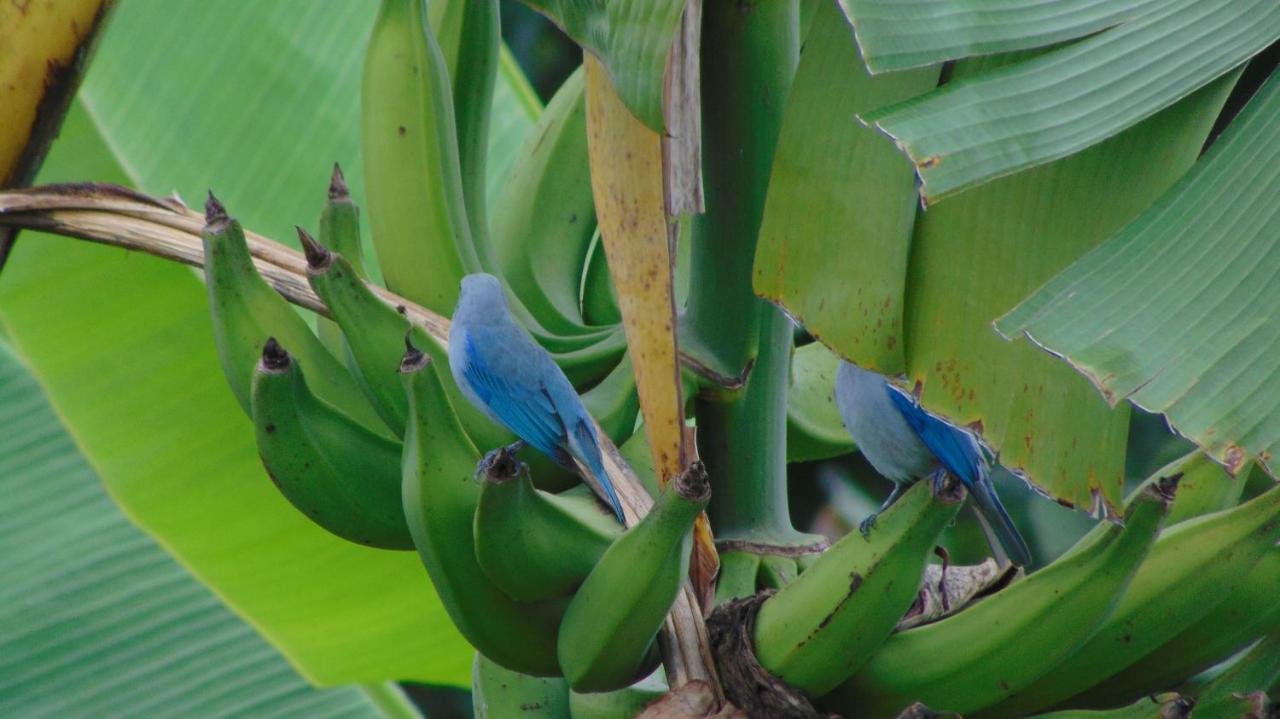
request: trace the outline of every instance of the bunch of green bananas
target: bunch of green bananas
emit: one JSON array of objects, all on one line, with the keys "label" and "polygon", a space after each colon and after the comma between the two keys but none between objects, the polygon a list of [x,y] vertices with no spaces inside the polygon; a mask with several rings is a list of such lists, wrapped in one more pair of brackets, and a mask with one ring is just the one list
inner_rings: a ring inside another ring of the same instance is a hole
[{"label": "bunch of green bananas", "polygon": [[[634,526],[624,529],[585,487],[564,488],[566,475],[550,462],[531,457],[529,468],[498,452],[482,464],[481,453],[516,439],[465,401],[448,371],[443,335],[412,323],[370,284],[361,247],[359,212],[336,168],[316,238],[299,228],[311,288],[328,312],[314,327],[259,276],[244,230],[211,195],[206,208],[205,272],[219,355],[230,388],[253,421],[262,462],[284,497],[319,526],[347,540],[386,550],[416,550],[452,621],[477,650],[474,685],[477,716],[633,717],[666,690],[656,637],[687,573],[691,526],[708,501],[705,477],[695,467],[664,490],[644,475],[655,507]],[[929,557],[964,498],[953,489],[920,482],[882,515],[870,534],[850,533],[819,555],[773,565],[759,555],[726,553],[718,599],[754,593],[761,582],[772,588],[753,618],[751,661],[822,708],[848,716],[892,717],[916,703],[984,718],[1105,711],[1091,716],[1176,716],[1194,705],[1196,716],[1228,716],[1275,682],[1280,603],[1280,488],[1240,503],[1240,490],[1203,456],[1195,454],[1162,470],[1128,499],[1123,525],[1101,525],[1055,561],[936,621],[901,630],[898,624],[916,600]],[[608,435],[620,445],[635,433],[639,402],[607,275],[591,257],[595,228],[587,159],[582,76],[571,77],[547,107],[490,214],[484,202],[488,103],[498,56],[496,0],[445,3],[428,19],[421,0],[384,0],[369,46],[364,97],[364,149],[374,244],[386,288],[441,315],[451,311],[462,274],[484,270],[504,278],[513,312],[565,370]],[[1266,637],[1224,673],[1195,685],[1184,682]],[[622,455],[643,458],[648,452],[631,441]],[[462,71],[486,83],[451,83]],[[1181,686],[1185,696],[1144,697]],[[740,687],[730,687],[728,696],[749,707]]]}]

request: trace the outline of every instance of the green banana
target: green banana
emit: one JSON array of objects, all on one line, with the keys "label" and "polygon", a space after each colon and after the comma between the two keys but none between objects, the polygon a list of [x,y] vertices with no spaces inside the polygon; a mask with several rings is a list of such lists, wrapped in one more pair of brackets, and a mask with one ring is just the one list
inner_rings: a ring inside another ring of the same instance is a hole
[{"label": "green banana", "polygon": [[626,688],[610,692],[570,692],[570,712],[572,719],[632,719],[642,713],[647,706],[661,698],[669,689],[663,670],[660,666],[655,672]]},{"label": "green banana", "polygon": [[713,606],[718,606],[728,601],[753,596],[757,591],[757,580],[762,561],[761,555],[745,551],[725,551],[720,554],[720,570],[717,578]]},{"label": "green banana", "polygon": [[1136,662],[1113,674],[1101,683],[1064,702],[1068,706],[1093,707],[1112,706],[1176,686],[1182,681],[1228,658],[1266,632],[1280,625],[1280,603],[1275,600],[1276,588],[1280,586],[1280,548],[1272,548],[1256,563],[1236,589],[1204,616],[1175,637]]},{"label": "green banana", "polygon": [[514,477],[485,476],[474,520],[474,537],[477,560],[491,581],[513,599],[528,601],[568,596],[580,585],[612,542],[622,534],[622,527],[592,495],[578,492],[555,495],[535,488],[526,467],[520,462],[520,469]]},{"label": "green banana", "polygon": [[1074,709],[1037,715],[1032,719],[1187,719],[1190,715],[1194,700],[1174,694],[1142,698],[1129,705],[1113,709],[1093,710],[1082,710]]},{"label": "green banana", "polygon": [[366,53],[362,89],[362,142],[370,224],[380,266],[389,289],[447,317],[456,303],[462,275],[481,270],[468,223],[463,194],[452,96],[445,60],[427,21],[424,0],[382,0]]},{"label": "green banana", "polygon": [[763,554],[761,558],[758,580],[759,586],[765,589],[780,590],[790,585],[797,578],[798,570],[795,558],[773,554]]},{"label": "green banana", "polygon": [[[598,227],[593,235],[585,263],[585,272],[582,284],[582,313],[584,323],[589,326],[614,325],[622,321],[615,288],[610,275],[601,236]],[[689,226],[690,222],[681,222],[681,228]],[[677,259],[677,268],[681,260]],[[688,243],[682,241],[686,248]]]},{"label": "green banana", "polygon": [[1265,692],[1258,691],[1246,694],[1234,694],[1218,698],[1213,703],[1198,703],[1193,711],[1194,719],[1275,719],[1277,715],[1276,706]]},{"label": "green banana", "polygon": [[623,688],[654,667],[649,662],[656,660],[654,639],[678,593],[688,571],[693,523],[710,498],[710,487],[703,466],[697,462],[660,492],[649,514],[619,537],[605,552],[570,602],[559,632],[559,662],[571,687],[579,691],[608,691]]},{"label": "green banana", "polygon": [[1004,717],[1017,716],[1048,708],[1100,682],[1169,641],[1225,600],[1246,578],[1265,552],[1280,539],[1280,485],[1268,492],[1234,508],[1188,520],[1164,532],[1108,618],[1100,625],[1099,630],[1051,673],[1014,692],[980,716]]},{"label": "green banana", "polygon": [[320,216],[318,240],[325,249],[343,256],[351,265],[357,275],[363,278],[366,274],[363,264],[363,249],[360,231],[359,208],[352,198],[340,166],[335,162],[328,191],[328,200]]},{"label": "green banana", "polygon": [[629,355],[624,355],[622,359],[607,376],[596,385],[581,395],[585,407],[615,444],[620,446],[631,438],[636,429],[640,406],[633,366]]},{"label": "green banana", "polygon": [[438,370],[428,356],[410,347],[401,365],[401,376],[410,403],[402,462],[404,511],[414,543],[436,591],[455,626],[474,647],[496,663],[510,670],[536,676],[559,676],[555,640],[565,606],[562,600],[520,604],[508,597],[489,580],[477,562],[471,530],[481,488],[471,480],[480,456],[455,416]]},{"label": "green banana", "polygon": [[448,70],[452,95],[462,189],[469,223],[484,267],[492,269],[491,263],[484,261],[483,255],[487,247],[486,163],[489,137],[489,123],[501,45],[499,0],[432,0],[428,9],[430,24],[437,38]]},{"label": "green banana", "polygon": [[240,223],[226,214],[225,208],[210,193],[206,206],[206,224],[202,231],[205,260],[204,271],[218,355],[229,385],[246,413],[251,414],[251,386],[255,368],[267,338],[273,336],[289,348],[298,362],[305,366],[312,391],[359,422],[371,426],[380,424],[376,413],[366,400],[356,381],[344,366],[320,341],[297,311],[259,275],[255,267]]},{"label": "green banana", "polygon": [[1221,465],[1212,460],[1199,449],[1175,460],[1153,473],[1139,488],[1165,477],[1180,473],[1177,495],[1166,520],[1166,526],[1170,527],[1189,519],[1232,507],[1239,503],[1250,467],[1248,462],[1236,477],[1229,476]]},{"label": "green banana", "polygon": [[399,467],[402,445],[370,431],[312,394],[297,362],[272,338],[265,343],[261,361],[256,365],[252,386],[252,414],[260,457],[274,483],[291,503],[321,527],[349,541],[385,549],[409,550],[414,548],[401,504]]},{"label": "green banana", "polygon": [[472,682],[473,711],[475,719],[507,719],[511,717],[526,717],[530,719],[571,719],[568,684],[560,677],[535,677],[508,670],[477,652],[473,661]]},{"label": "green banana", "polygon": [[[345,333],[350,353],[370,399],[385,423],[399,436],[403,435],[408,409],[408,402],[397,371],[404,349],[405,336],[411,336],[415,346],[422,348],[437,362],[447,365],[447,348],[420,328],[411,326],[406,318],[375,295],[344,256],[328,250],[299,228],[299,237],[306,254],[308,282],[329,309],[332,316]],[[463,398],[450,376],[445,382],[450,398],[467,433],[477,445],[484,447],[501,446],[514,441],[514,436],[490,420]]]},{"label": "green banana", "polygon": [[1082,539],[1081,544],[1053,563],[951,617],[890,636],[854,676],[822,700],[829,709],[871,717],[890,717],[917,700],[935,709],[966,714],[992,704],[1027,685],[1050,670],[1093,633],[1109,613],[1153,543],[1171,500],[1173,481],[1145,489],[1127,506],[1124,527],[1108,524],[1102,532]]},{"label": "green banana", "polygon": [[762,604],[755,625],[755,643],[758,662],[775,675],[812,696],[822,696],[851,676],[891,634],[916,597],[927,561],[943,528],[954,519],[962,504],[963,492],[944,492],[936,498],[932,482],[918,482],[881,515],[868,535],[852,531],[823,553],[798,578]]},{"label": "green banana", "polygon": [[[335,162],[329,185],[327,202],[321,214],[319,225],[319,241],[323,247],[346,257],[359,276],[364,277],[358,207],[351,198],[339,165]],[[317,334],[323,344],[336,356],[342,358],[349,358],[347,345],[341,329],[333,320],[321,318],[317,326]]]},{"label": "green banana", "polygon": [[586,332],[580,309],[579,292],[587,255],[596,223],[588,163],[583,71],[579,69],[564,82],[550,101],[515,160],[492,217],[491,240],[494,256],[500,260],[502,275],[511,288],[548,331],[578,335]]},{"label": "green banana", "polygon": [[1252,716],[1262,717],[1275,716],[1274,709],[1266,693],[1280,678],[1280,627],[1275,627],[1242,657],[1204,687],[1197,697],[1194,715],[1197,719],[1232,719],[1251,716],[1240,712],[1242,705],[1257,713]]}]

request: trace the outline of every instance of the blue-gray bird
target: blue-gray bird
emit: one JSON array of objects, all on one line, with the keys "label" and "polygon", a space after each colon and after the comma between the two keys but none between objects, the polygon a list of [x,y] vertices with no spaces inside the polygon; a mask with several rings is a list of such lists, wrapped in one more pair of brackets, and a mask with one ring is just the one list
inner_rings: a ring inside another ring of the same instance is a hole
[{"label": "blue-gray bird", "polygon": [[619,521],[624,517],[614,488],[603,468],[602,455],[594,423],[572,385],[547,351],[538,345],[510,315],[499,280],[490,274],[478,273],[462,278],[460,297],[452,319],[448,344],[449,364],[456,383],[468,400],[493,420],[571,471],[577,470],[572,459],[582,462],[601,484]]},{"label": "blue-gray bird", "polygon": [[973,435],[926,412],[912,396],[893,385],[882,375],[842,361],[835,381],[835,400],[843,422],[864,456],[879,473],[895,483],[894,489],[879,511],[863,522],[862,530],[867,532],[878,514],[893,503],[905,487],[940,470],[948,472],[961,481],[975,501],[977,508],[1013,563],[1024,566],[1030,562],[1030,551],[995,493],[986,459]]}]

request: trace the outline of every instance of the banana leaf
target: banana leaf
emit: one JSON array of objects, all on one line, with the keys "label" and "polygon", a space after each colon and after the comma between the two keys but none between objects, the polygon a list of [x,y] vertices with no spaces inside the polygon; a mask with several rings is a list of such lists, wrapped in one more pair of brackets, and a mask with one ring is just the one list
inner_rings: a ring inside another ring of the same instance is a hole
[{"label": "banana leaf", "polygon": [[[467,684],[472,653],[450,623],[415,557],[360,548],[329,536],[284,502],[257,462],[250,424],[231,399],[215,357],[203,283],[190,270],[145,257],[59,238],[26,235],[0,279],[0,320],[115,500],[127,514],[284,654],[307,679],[322,685],[401,679]],[[341,160],[357,199],[361,191],[358,126],[361,51],[376,8],[369,3],[181,2],[120,4],[41,181],[91,179],[124,182],[161,195],[175,189],[188,198],[200,198],[209,186],[247,226],[281,239],[292,236],[291,225],[313,223],[319,214],[332,161]],[[493,128],[505,134],[493,142],[490,169],[501,176],[507,155],[530,124],[529,104],[512,91],[501,72]]]},{"label": "banana leaf", "polygon": [[1234,474],[1253,456],[1275,476],[1274,457],[1280,449],[1280,365],[1280,287],[1274,279],[1280,271],[1280,236],[1275,232],[1280,199],[1280,78],[1274,75],[1193,170],[1149,210],[999,320],[996,327],[1006,335],[1023,334],[1088,377],[1112,404],[1124,399],[1146,410],[1164,413],[1175,430],[1196,442]]},{"label": "banana leaf", "polygon": [[[6,498],[0,517],[0,571],[7,579],[0,587],[0,715],[14,717],[92,716],[211,717],[235,713],[284,716],[369,717],[381,715],[372,699],[353,686],[321,690],[310,687],[271,646],[137,528],[114,505],[44,397],[40,386],[4,343],[0,342],[0,457],[0,495]],[[386,686],[375,689],[382,695],[398,691]]]},{"label": "banana leaf", "polygon": [[[932,93],[861,116],[864,121],[882,131],[908,155],[919,178],[921,199],[930,203],[992,179],[1070,155],[1123,131],[1235,68],[1280,38],[1280,6],[1272,0],[1172,0],[1129,21],[1033,58],[949,83]],[[858,28],[861,39],[873,30],[864,24]],[[1057,3],[1046,4],[1046,12],[1056,12]]]},{"label": "banana leaf", "polygon": [[526,4],[548,17],[572,39],[599,59],[607,70],[612,83],[627,108],[651,129],[661,133],[664,129],[664,76],[676,31],[688,0],[597,0],[586,2],[571,0],[525,0]]},{"label": "banana leaf", "polygon": [[989,0],[839,0],[839,5],[859,31],[859,42],[869,68],[877,73],[922,66],[965,57],[1023,50],[1083,37],[1133,19],[1162,5],[1160,0]]}]

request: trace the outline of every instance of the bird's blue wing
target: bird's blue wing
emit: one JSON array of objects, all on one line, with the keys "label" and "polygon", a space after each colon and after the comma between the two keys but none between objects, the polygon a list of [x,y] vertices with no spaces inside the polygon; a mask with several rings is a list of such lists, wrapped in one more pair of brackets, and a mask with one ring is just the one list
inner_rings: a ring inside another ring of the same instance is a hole
[{"label": "bird's blue wing", "polygon": [[518,378],[509,377],[507,373],[496,371],[485,362],[483,354],[473,346],[474,338],[469,332],[465,339],[467,359],[462,372],[478,397],[515,434],[548,456],[558,459],[566,440],[565,427],[544,384],[523,374]]},{"label": "bird's blue wing", "polygon": [[975,440],[971,435],[931,415],[922,408],[909,396],[892,385],[886,384],[886,389],[892,402],[918,437],[946,469],[970,486],[979,481],[985,473],[985,463]]}]

